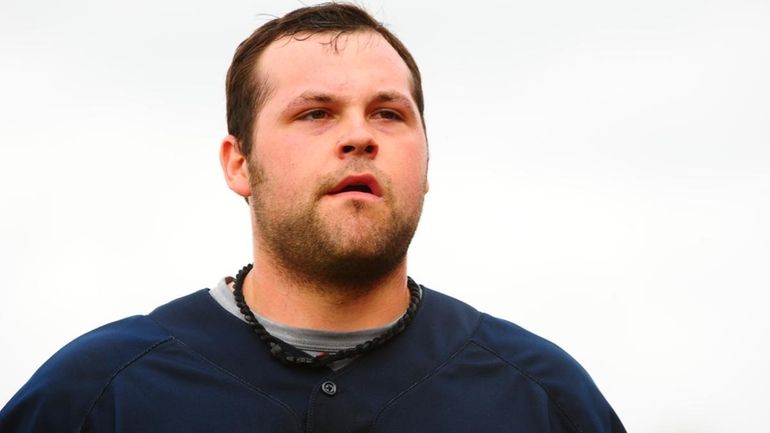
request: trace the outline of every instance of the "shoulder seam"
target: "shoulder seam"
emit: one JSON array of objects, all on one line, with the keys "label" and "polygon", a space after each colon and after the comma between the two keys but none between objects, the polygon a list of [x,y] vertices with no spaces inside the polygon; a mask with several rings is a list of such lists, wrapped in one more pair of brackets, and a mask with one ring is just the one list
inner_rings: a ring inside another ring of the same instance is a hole
[{"label": "shoulder seam", "polygon": [[436,374],[448,364],[470,344],[474,342],[474,336],[480,327],[483,320],[484,314],[475,310],[478,315],[477,323],[474,325],[473,329],[455,351],[422,377],[417,380],[405,389],[398,393],[394,396],[382,406],[373,418],[370,424],[371,431],[375,431],[377,423],[383,413],[399,399],[410,392],[415,388],[428,380]]},{"label": "shoulder seam", "polygon": [[429,379],[442,369],[467,347],[467,346],[473,342],[469,339],[464,343],[453,353],[429,372],[422,377],[415,381],[405,389],[395,395],[380,408],[372,419],[370,426],[371,431],[375,431],[377,422],[378,422],[380,417],[392,404],[403,396],[407,394],[415,388]]},{"label": "shoulder seam", "polygon": [[557,401],[553,397],[546,386],[543,385],[538,379],[531,375],[515,363],[508,360],[491,348],[473,338],[470,342],[490,353],[502,361],[520,372],[524,376],[536,384],[541,388],[548,398],[548,399],[567,420],[577,433],[582,433],[583,431],[577,423]]},{"label": "shoulder seam", "polygon": [[106,382],[98,394],[85,413],[78,427],[78,432],[83,432],[87,418],[98,402],[104,394],[110,385],[117,376],[120,373],[132,364],[152,351],[159,346],[173,339],[174,338],[170,336],[156,342],[149,346],[143,351],[115,370]]},{"label": "shoulder seam", "polygon": [[[237,381],[247,388],[255,392],[278,405],[288,412],[293,419],[299,432],[301,422],[300,418],[296,412],[288,405],[279,399],[269,394],[260,388],[250,383],[250,382],[216,362],[210,359],[180,339],[172,336],[171,338],[186,349],[191,355],[196,357],[204,362],[211,367]],[[173,335],[171,331],[152,317],[148,315],[147,317],[164,330]]]},{"label": "shoulder seam", "polygon": [[196,357],[214,369],[230,377],[240,383],[245,387],[251,390],[265,398],[273,402],[288,412],[293,418],[296,423],[296,426],[299,431],[300,427],[300,418],[296,412],[289,406],[279,399],[269,394],[228,369],[211,360],[178,338],[174,338],[175,341],[186,349],[191,355]]}]

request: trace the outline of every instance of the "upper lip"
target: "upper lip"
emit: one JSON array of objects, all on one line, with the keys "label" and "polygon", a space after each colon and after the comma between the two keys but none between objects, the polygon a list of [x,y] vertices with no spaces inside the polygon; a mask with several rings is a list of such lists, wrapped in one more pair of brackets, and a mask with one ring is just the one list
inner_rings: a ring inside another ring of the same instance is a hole
[{"label": "upper lip", "polygon": [[366,192],[367,187],[370,193],[378,197],[382,197],[382,191],[380,186],[375,177],[370,174],[359,174],[357,175],[351,175],[344,178],[334,187],[327,193],[331,195],[351,190],[358,190],[356,188],[360,188]]}]

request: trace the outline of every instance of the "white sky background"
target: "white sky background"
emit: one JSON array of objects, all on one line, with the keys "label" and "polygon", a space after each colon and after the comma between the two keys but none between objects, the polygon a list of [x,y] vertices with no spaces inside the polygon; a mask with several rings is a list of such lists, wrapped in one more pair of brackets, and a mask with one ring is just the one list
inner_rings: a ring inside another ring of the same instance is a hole
[{"label": "white sky background", "polygon": [[[430,191],[421,225],[410,252],[410,273],[419,281],[521,325],[561,345],[587,368],[630,432],[713,432],[768,431],[763,414],[770,399],[768,294],[770,242],[770,1],[561,1],[460,3],[368,0],[361,2],[401,37],[414,54],[423,71],[431,152]],[[235,46],[266,19],[261,13],[280,15],[301,4],[293,1],[230,1],[224,6],[202,1],[67,2],[4,0],[0,3],[0,281],[2,285],[0,405],[4,404],[42,362],[66,342],[100,324],[147,311],[166,301],[210,285],[251,260],[247,206],[224,186],[216,154],[225,130],[224,76]]]}]

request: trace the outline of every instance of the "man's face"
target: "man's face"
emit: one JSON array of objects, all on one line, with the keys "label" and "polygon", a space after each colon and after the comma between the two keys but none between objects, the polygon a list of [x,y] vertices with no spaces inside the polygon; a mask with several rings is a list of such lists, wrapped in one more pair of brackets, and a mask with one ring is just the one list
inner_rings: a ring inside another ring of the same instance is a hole
[{"label": "man's face", "polygon": [[262,55],[258,65],[259,77],[267,83],[269,95],[256,120],[252,138],[254,144],[249,162],[257,247],[267,252],[284,268],[298,277],[333,285],[354,287],[376,281],[402,263],[418,222],[427,185],[427,144],[418,109],[412,96],[410,71],[394,49],[378,34],[369,31],[341,35],[333,44],[331,34],[281,39],[271,44]]}]

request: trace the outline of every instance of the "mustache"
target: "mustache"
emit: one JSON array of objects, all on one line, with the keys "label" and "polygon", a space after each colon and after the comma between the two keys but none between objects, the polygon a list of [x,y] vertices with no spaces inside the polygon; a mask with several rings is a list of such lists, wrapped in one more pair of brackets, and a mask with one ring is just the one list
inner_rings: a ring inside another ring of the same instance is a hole
[{"label": "mustache", "polygon": [[390,183],[390,178],[372,163],[365,160],[355,160],[341,167],[333,173],[323,176],[320,181],[316,190],[316,195],[320,197],[324,196],[345,178],[353,174],[368,173],[375,177],[382,190],[384,196],[388,194]]}]

